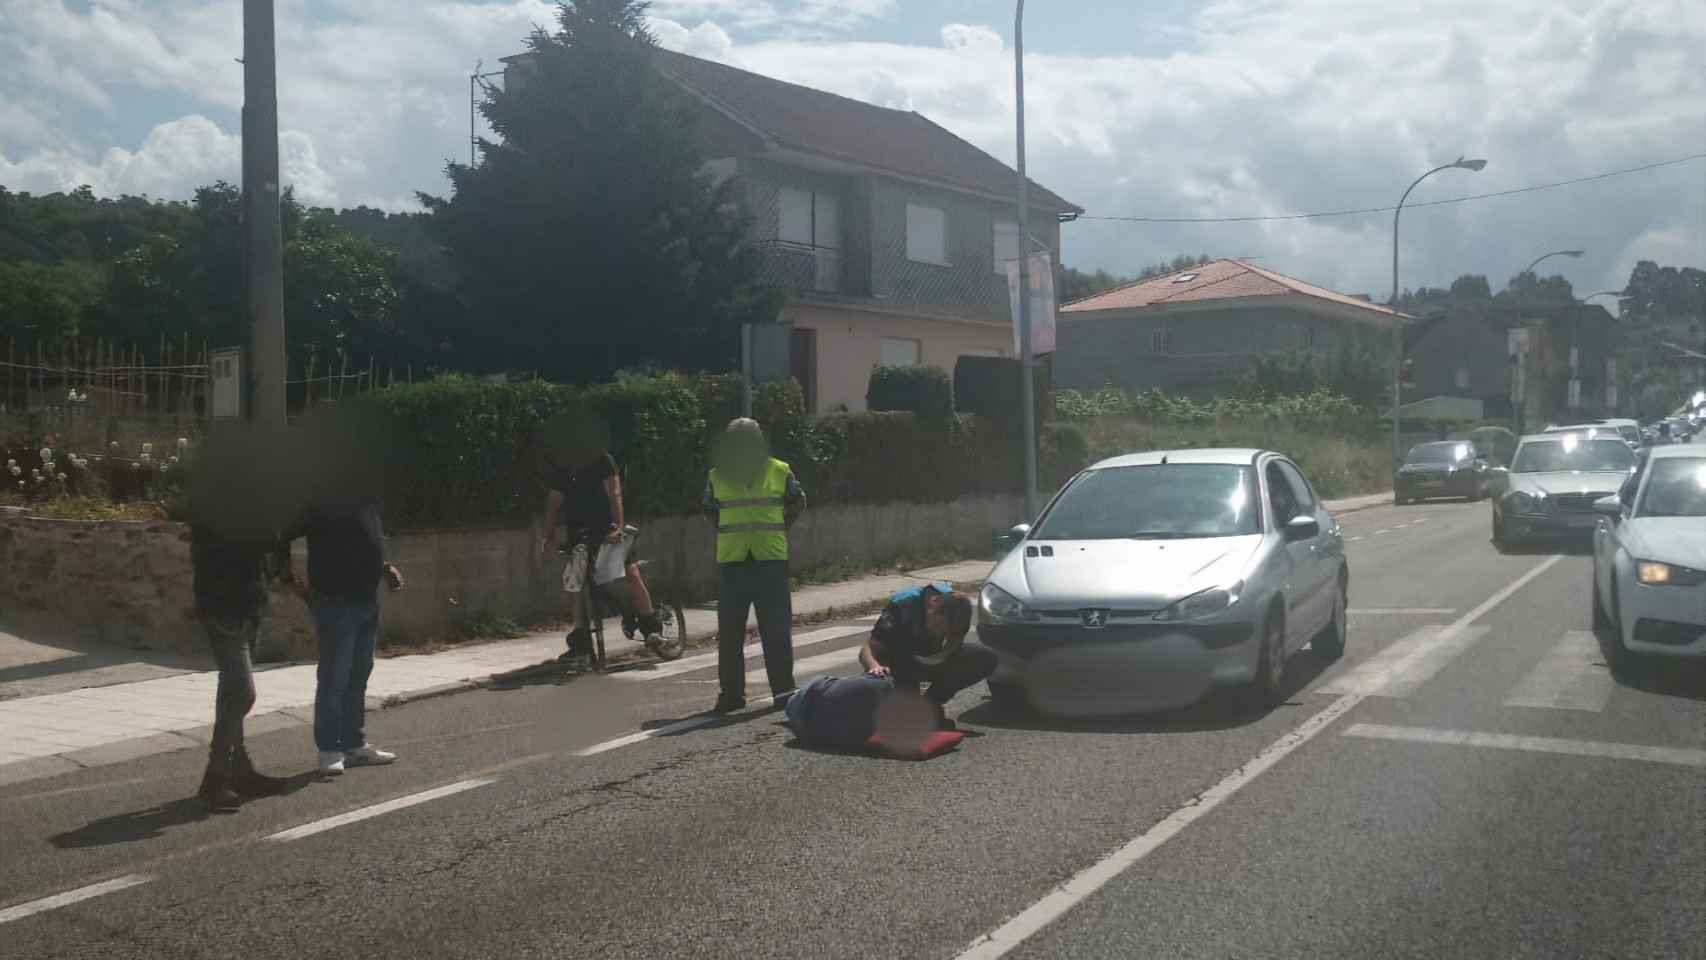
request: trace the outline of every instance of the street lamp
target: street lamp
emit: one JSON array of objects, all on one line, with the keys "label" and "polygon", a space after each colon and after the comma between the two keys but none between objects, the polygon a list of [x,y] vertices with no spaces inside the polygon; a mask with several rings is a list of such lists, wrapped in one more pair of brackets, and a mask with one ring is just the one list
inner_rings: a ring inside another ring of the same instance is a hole
[{"label": "street lamp", "polygon": [[1031,303],[1029,271],[1028,188],[1026,168],[1025,114],[1023,59],[1023,26],[1024,0],[1016,0],[1014,40],[1015,54],[1017,201],[1018,259],[1018,333],[1020,342],[1022,429],[1024,456],[1024,495],[1027,522],[1034,522],[1038,509],[1036,432],[1030,307]]},{"label": "street lamp", "polygon": [[1432,169],[1420,176],[1406,189],[1394,211],[1393,244],[1393,283],[1390,304],[1393,314],[1392,384],[1392,440],[1394,463],[1402,462],[1399,420],[1401,363],[1403,350],[1402,339],[1402,326],[1398,313],[1399,279],[1399,222],[1403,205],[1411,191],[1424,180],[1435,173],[1449,169],[1460,169],[1477,172],[1486,166],[1486,159],[1464,159],[1461,155],[1458,160]]},{"label": "street lamp", "polygon": [[[1522,326],[1521,316],[1522,294],[1521,280],[1523,276],[1532,273],[1539,264],[1552,257],[1561,256],[1572,258],[1580,258],[1584,252],[1578,249],[1553,251],[1542,255],[1534,260],[1531,264],[1517,275],[1514,300],[1515,320],[1514,328],[1520,330]],[[1521,379],[1521,389],[1517,398],[1517,409],[1514,411],[1519,428],[1519,434],[1524,432],[1526,413],[1526,379]]]},{"label": "street lamp", "polygon": [[[1580,308],[1585,307],[1590,300],[1604,296],[1614,296],[1620,298],[1626,294],[1624,290],[1607,290],[1591,293],[1578,299],[1572,327],[1571,360],[1571,375],[1576,384],[1570,387],[1571,395],[1578,401],[1574,404],[1579,407],[1579,391],[1581,350],[1579,340]],[[1615,414],[1615,359],[1607,355],[1605,366],[1605,388],[1602,393],[1603,405],[1609,414]],[[1608,345],[1607,354],[1611,352]],[[1609,337],[1604,342],[1609,343]]]}]

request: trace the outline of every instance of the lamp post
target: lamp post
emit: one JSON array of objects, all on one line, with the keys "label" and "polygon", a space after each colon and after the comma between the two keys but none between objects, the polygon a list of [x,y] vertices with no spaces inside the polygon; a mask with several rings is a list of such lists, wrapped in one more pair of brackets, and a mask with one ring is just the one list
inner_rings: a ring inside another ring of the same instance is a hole
[{"label": "lamp post", "polygon": [[1401,392],[1400,380],[1403,349],[1402,340],[1402,324],[1399,318],[1397,299],[1399,295],[1399,225],[1402,208],[1410,192],[1425,179],[1434,174],[1446,169],[1461,169],[1477,172],[1486,166],[1487,161],[1483,159],[1465,159],[1461,157],[1456,161],[1431,169],[1416,179],[1403,194],[1394,212],[1393,241],[1393,279],[1392,294],[1389,303],[1393,312],[1392,387],[1392,441],[1394,464],[1402,462],[1399,419]]},{"label": "lamp post", "polygon": [[1022,429],[1024,457],[1024,496],[1027,522],[1034,522],[1038,509],[1036,432],[1030,305],[1028,181],[1026,171],[1025,108],[1023,57],[1023,26],[1024,0],[1016,0],[1014,40],[1015,54],[1017,206],[1018,254],[1018,334],[1020,342]]},{"label": "lamp post", "polygon": [[[1539,264],[1552,257],[1561,256],[1572,258],[1582,257],[1584,250],[1559,250],[1544,254],[1537,258],[1526,268],[1518,274],[1514,300],[1515,316],[1515,328],[1520,330],[1522,326],[1521,316],[1522,294],[1521,280],[1523,276],[1532,273]],[[1521,380],[1522,388],[1518,397],[1515,412],[1520,434],[1526,431],[1526,378]]]}]

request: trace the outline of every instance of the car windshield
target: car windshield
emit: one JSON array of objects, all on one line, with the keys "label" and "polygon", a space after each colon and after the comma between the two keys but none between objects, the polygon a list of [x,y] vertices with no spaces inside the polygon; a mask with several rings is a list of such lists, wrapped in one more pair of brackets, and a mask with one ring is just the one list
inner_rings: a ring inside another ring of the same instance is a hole
[{"label": "car windshield", "polygon": [[1706,457],[1668,458],[1654,460],[1648,467],[1649,475],[1633,514],[1638,517],[1706,517]]},{"label": "car windshield", "polygon": [[1625,441],[1632,443],[1639,443],[1641,440],[1641,435],[1639,429],[1632,425],[1622,425],[1617,428],[1619,433]]},{"label": "car windshield", "polygon": [[1511,468],[1512,473],[1536,473],[1570,471],[1588,471],[1605,472],[1627,470],[1634,465],[1634,452],[1622,440],[1604,439],[1588,439],[1586,435],[1560,434],[1558,438],[1528,441],[1521,445]]},{"label": "car windshield", "polygon": [[1469,459],[1471,454],[1471,445],[1467,443],[1431,443],[1419,445],[1411,449],[1407,458],[1408,463],[1454,463]]},{"label": "car windshield", "polygon": [[1248,535],[1260,532],[1256,487],[1252,467],[1229,464],[1161,464],[1097,469],[1086,473],[1063,492],[1032,534],[1035,539],[1078,540],[1137,538],[1146,539],[1175,539]]}]

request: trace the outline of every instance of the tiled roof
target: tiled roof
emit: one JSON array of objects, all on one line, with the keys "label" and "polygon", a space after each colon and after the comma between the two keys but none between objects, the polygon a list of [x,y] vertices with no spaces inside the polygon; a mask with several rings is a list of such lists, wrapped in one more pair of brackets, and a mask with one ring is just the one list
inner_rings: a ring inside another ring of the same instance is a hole
[{"label": "tiled roof", "polygon": [[[1006,196],[1015,190],[1017,175],[1012,168],[916,112],[881,107],[660,48],[656,53],[661,70],[694,93],[779,145],[976,192]],[[1080,208],[1032,181],[1031,203],[1063,212],[1082,212]]]},{"label": "tiled roof", "polygon": [[1390,308],[1254,266],[1239,260],[1225,259],[1126,285],[1062,306],[1061,314],[1078,314],[1102,311],[1160,308],[1173,304],[1269,296],[1304,296],[1365,310],[1386,317],[1394,315]]}]

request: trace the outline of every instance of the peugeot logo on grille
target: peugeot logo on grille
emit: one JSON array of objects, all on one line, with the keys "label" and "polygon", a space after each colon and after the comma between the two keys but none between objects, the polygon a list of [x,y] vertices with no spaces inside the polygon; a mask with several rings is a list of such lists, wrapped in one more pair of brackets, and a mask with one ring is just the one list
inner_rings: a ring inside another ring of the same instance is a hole
[{"label": "peugeot logo on grille", "polygon": [[1099,629],[1105,626],[1108,618],[1108,611],[1101,609],[1087,609],[1080,612],[1082,624],[1089,629]]}]

